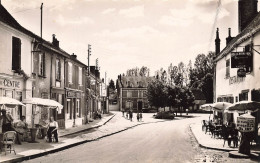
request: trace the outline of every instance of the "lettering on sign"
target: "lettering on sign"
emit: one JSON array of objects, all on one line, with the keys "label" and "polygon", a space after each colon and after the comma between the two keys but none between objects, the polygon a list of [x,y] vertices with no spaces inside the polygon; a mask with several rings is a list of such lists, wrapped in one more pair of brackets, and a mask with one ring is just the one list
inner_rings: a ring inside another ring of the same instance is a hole
[{"label": "lettering on sign", "polygon": [[234,77],[230,77],[229,80],[229,85],[242,82],[244,81],[244,78],[243,77],[233,76]]},{"label": "lettering on sign", "polygon": [[0,81],[0,85],[5,86],[3,87],[16,88],[20,88],[20,86],[21,88],[20,81],[11,80],[7,79],[2,80]]},{"label": "lettering on sign", "polygon": [[250,118],[249,120],[249,118],[241,117],[237,117],[237,127],[239,131],[244,132],[250,132],[254,131],[255,125],[255,120],[254,118]]},{"label": "lettering on sign", "polygon": [[79,92],[71,91],[67,91],[67,97],[70,98],[81,98],[81,93]]}]

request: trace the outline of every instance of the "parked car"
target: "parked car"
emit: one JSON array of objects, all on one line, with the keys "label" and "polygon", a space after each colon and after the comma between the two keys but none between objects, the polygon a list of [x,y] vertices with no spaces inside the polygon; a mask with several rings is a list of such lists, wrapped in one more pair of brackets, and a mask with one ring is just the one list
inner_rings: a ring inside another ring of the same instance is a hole
[{"label": "parked car", "polygon": [[155,118],[158,119],[174,119],[175,118],[175,114],[173,112],[167,111],[163,112],[165,111],[161,111],[162,112],[158,112],[156,115],[155,113]]}]

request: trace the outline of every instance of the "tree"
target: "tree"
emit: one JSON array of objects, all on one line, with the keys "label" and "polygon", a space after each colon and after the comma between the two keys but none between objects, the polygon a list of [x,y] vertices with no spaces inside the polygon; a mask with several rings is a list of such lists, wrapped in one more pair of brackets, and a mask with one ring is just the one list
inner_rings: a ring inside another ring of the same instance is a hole
[{"label": "tree", "polygon": [[171,107],[170,108],[174,107],[175,109],[178,105],[179,101],[178,96],[180,89],[178,86],[167,85],[167,94],[168,92],[167,101],[167,106]]},{"label": "tree", "polygon": [[179,111],[189,107],[190,105],[191,107],[194,103],[194,99],[195,100],[194,96],[190,89],[187,87],[182,87],[180,90],[178,98],[179,98]]},{"label": "tree", "polygon": [[109,83],[109,86],[108,87],[114,90],[115,90],[115,84],[113,80],[111,79]]},{"label": "tree", "polygon": [[149,68],[145,66],[142,66],[139,72],[140,76],[148,77],[149,75]]},{"label": "tree", "polygon": [[155,107],[155,109],[156,107],[158,112],[160,107],[164,107],[167,106],[167,96],[166,87],[164,83],[163,82],[159,80],[155,80],[148,84],[147,91],[147,97],[149,104],[150,105]]}]

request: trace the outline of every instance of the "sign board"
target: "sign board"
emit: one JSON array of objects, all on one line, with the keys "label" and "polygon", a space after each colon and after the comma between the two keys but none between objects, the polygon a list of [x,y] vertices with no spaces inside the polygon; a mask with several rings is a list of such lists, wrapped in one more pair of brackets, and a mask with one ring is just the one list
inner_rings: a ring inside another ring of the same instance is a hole
[{"label": "sign board", "polygon": [[68,91],[66,92],[67,98],[81,98],[81,93],[79,92],[72,91]]},{"label": "sign board", "polygon": [[245,77],[246,75],[246,69],[244,68],[239,68],[237,72],[237,76],[240,77]]},{"label": "sign board", "polygon": [[21,89],[23,88],[22,85],[21,81],[10,79],[0,79],[0,87],[6,88],[10,88]]},{"label": "sign board", "polygon": [[102,88],[101,92],[102,92],[101,96],[106,97],[107,95],[106,85],[104,84],[102,84]]},{"label": "sign board", "polygon": [[252,117],[247,117],[242,115],[242,116],[237,117],[237,129],[241,132],[250,132],[254,131],[255,127],[255,118],[253,117],[254,116],[248,115]]},{"label": "sign board", "polygon": [[231,68],[249,67],[252,67],[252,52],[231,52]]}]

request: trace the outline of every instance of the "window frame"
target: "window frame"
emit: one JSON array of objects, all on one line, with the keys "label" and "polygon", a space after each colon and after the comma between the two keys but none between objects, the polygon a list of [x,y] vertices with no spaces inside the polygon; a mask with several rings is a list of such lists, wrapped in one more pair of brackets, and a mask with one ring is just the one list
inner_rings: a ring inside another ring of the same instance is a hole
[{"label": "window frame", "polygon": [[73,67],[73,64],[70,62],[68,62],[68,82],[69,84],[73,84],[72,77],[72,73],[73,69],[72,71]]},{"label": "window frame", "polygon": [[228,78],[230,77],[230,59],[227,59],[226,62],[226,70],[225,77]]},{"label": "window frame", "polygon": [[44,77],[45,77],[45,53],[39,53],[39,62],[38,75]]},{"label": "window frame", "polygon": [[56,81],[61,81],[61,60],[58,58],[56,58],[56,67],[55,65],[56,72],[55,77]]},{"label": "window frame", "polygon": [[82,67],[78,67],[78,82],[79,86],[82,86],[83,85],[82,78]]}]

